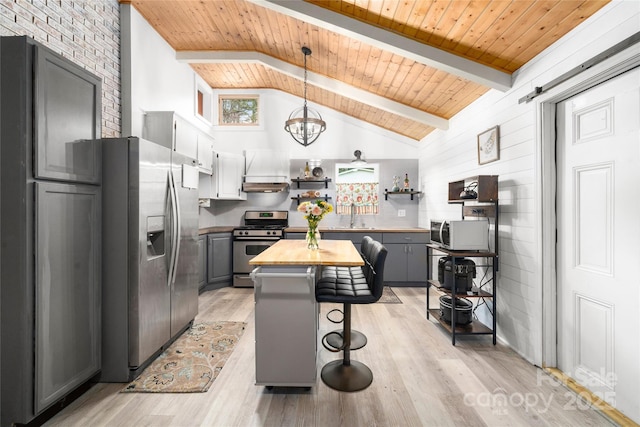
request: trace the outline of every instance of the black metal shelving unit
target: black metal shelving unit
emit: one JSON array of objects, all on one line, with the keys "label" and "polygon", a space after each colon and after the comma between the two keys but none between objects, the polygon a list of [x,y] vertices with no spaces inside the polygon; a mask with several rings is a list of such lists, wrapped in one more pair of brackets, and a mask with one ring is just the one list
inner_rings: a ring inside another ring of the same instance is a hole
[{"label": "black metal shelving unit", "polygon": [[[462,204],[462,217],[485,217],[493,221],[493,251],[458,251],[445,249],[436,244],[427,244],[427,283],[426,316],[428,320],[432,316],[451,334],[453,346],[458,335],[491,335],[494,346],[496,342],[497,313],[496,309],[497,281],[497,274],[499,267],[498,242],[498,221],[499,217],[498,196],[498,175],[480,175],[449,183],[449,203]],[[477,292],[455,293],[445,287],[437,280],[432,280],[432,270],[433,260],[441,256],[451,256],[453,279],[455,290],[455,282],[456,260],[461,260],[465,258],[483,258],[486,262],[475,267],[490,269],[491,277],[480,278],[480,287]],[[457,325],[456,298],[464,298],[476,300],[473,309],[477,307],[480,302],[491,300],[492,309],[489,310],[492,318],[491,327],[477,320],[473,320],[465,325]],[[429,308],[430,302],[429,290],[433,285],[439,293],[450,295],[452,299],[451,322],[443,319],[439,309]],[[469,194],[465,194],[465,189],[474,188]]]}]

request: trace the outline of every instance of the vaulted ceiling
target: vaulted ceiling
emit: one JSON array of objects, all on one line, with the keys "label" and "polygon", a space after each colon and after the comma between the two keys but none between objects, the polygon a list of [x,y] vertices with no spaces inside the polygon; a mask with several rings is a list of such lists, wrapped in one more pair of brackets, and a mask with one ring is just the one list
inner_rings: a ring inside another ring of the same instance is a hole
[{"label": "vaulted ceiling", "polygon": [[512,73],[604,6],[610,0],[453,0],[120,0],[132,5],[168,43],[177,53],[178,60],[186,62],[214,89],[235,88],[275,89],[303,97],[304,56],[300,48],[307,45],[313,52],[307,59],[309,104],[321,105],[419,141],[436,128],[447,129],[449,119],[490,89],[505,91],[512,86]]}]

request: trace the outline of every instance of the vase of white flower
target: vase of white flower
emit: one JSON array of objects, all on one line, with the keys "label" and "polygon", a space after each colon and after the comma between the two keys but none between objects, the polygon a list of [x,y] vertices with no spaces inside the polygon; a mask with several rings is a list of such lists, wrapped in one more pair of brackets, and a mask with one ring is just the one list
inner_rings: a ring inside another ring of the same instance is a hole
[{"label": "vase of white flower", "polygon": [[297,210],[303,213],[308,223],[308,230],[306,234],[306,240],[308,249],[313,250],[319,250],[319,238],[318,225],[325,215],[333,211],[333,206],[327,202],[319,199],[314,202],[304,202],[299,205]]}]

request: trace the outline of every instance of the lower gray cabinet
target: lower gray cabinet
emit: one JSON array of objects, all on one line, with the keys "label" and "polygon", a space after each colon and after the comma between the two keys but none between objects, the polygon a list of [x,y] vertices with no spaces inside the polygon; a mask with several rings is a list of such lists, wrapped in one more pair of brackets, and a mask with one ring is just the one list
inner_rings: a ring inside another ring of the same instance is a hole
[{"label": "lower gray cabinet", "polygon": [[[100,370],[101,328],[101,259],[100,255],[101,229],[101,189],[97,186],[56,183],[37,183],[36,187],[35,248],[35,338],[34,406],[35,413],[41,412],[88,380]],[[14,319],[25,315],[18,310]],[[10,379],[3,376],[3,381]]]},{"label": "lower gray cabinet", "polygon": [[199,290],[201,291],[206,286],[207,280],[207,235],[200,235],[198,239],[198,255],[199,277]]},{"label": "lower gray cabinet", "polygon": [[232,233],[212,233],[207,235],[207,249],[206,288],[213,289],[230,285],[232,281],[232,254],[233,250],[232,243]]},{"label": "lower gray cabinet", "polygon": [[382,242],[387,249],[388,253],[385,264],[384,276],[386,282],[403,282],[404,285],[415,285],[426,286],[427,273],[426,262],[426,245],[429,241],[429,233],[384,233]]},{"label": "lower gray cabinet", "polygon": [[[288,239],[295,239],[302,240],[306,239],[306,232],[286,232],[285,238]],[[322,237],[322,232],[321,235]]]}]

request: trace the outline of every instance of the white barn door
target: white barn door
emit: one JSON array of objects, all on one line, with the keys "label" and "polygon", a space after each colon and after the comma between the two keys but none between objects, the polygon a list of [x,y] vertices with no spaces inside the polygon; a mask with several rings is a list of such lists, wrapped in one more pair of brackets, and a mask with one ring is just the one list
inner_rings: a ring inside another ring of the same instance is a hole
[{"label": "white barn door", "polygon": [[640,70],[635,69],[573,97],[557,105],[557,212],[558,368],[634,420],[640,421],[640,121]]}]

